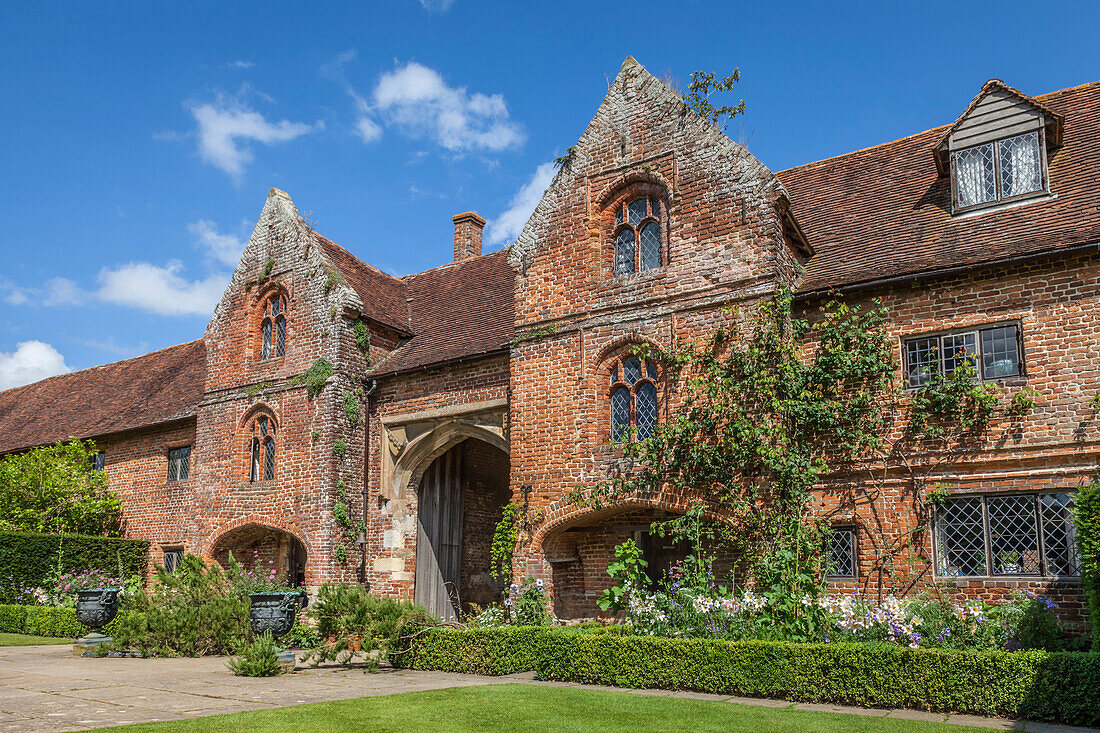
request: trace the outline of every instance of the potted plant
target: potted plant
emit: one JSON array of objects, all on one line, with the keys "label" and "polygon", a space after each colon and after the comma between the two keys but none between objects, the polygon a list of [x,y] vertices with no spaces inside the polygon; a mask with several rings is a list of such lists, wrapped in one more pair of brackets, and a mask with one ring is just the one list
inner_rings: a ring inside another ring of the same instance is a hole
[{"label": "potted plant", "polygon": [[99,631],[114,619],[118,611],[119,602],[123,589],[118,587],[85,589],[77,592],[76,611],[77,620],[91,629],[90,633],[76,641],[73,648],[74,655],[80,656],[87,652],[94,652],[98,647],[111,643],[112,639]]},{"label": "potted plant", "polygon": [[[253,632],[259,636],[268,631],[276,639],[286,634],[292,629],[299,609],[308,605],[308,596],[300,591],[277,591],[275,592],[261,592],[248,594],[250,601],[249,619]],[[293,670],[296,662],[294,652],[284,649],[278,653],[279,664],[287,671]]]}]

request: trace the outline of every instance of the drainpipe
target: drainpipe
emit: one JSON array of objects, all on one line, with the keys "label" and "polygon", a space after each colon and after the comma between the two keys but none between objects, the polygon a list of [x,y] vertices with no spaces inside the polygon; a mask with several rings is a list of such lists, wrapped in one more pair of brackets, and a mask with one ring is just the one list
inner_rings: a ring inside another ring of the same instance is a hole
[{"label": "drainpipe", "polygon": [[366,548],[367,542],[365,531],[368,521],[369,480],[370,470],[370,461],[372,441],[370,433],[370,396],[377,387],[377,380],[373,379],[364,382],[368,385],[364,395],[364,479],[362,489],[362,522],[364,530],[359,533],[357,540],[361,557],[359,580],[369,592],[369,584],[366,579]]}]

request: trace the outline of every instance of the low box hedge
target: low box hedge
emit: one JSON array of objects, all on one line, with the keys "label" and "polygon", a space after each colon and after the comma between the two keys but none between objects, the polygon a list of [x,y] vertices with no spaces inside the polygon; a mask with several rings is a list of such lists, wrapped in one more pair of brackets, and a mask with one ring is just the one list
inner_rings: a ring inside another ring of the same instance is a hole
[{"label": "low box hedge", "polygon": [[541,627],[492,629],[435,629],[415,636],[407,653],[394,658],[396,664],[410,668],[497,675],[534,670],[540,679],[641,688],[682,690],[796,701],[995,715],[1079,725],[1100,725],[1100,654],[912,649],[885,644],[807,644],[755,641],[736,642],[587,633],[581,630]]},{"label": "low box hedge", "polygon": [[[28,606],[20,605],[0,605],[0,632],[32,635],[61,638],[77,638],[87,634],[90,630],[78,621],[74,609],[66,607]],[[120,621],[121,613],[101,631],[109,636]]]}]

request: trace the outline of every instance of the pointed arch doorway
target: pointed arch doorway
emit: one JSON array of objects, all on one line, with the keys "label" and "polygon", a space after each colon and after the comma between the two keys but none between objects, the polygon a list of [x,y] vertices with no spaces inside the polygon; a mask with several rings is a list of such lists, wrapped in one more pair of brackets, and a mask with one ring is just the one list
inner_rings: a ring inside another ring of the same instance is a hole
[{"label": "pointed arch doorway", "polygon": [[490,550],[493,530],[509,497],[507,454],[479,439],[467,439],[436,458],[423,473],[418,489],[416,564],[414,601],[445,621],[458,620],[463,606],[472,603],[485,604],[500,600],[502,585],[488,576]]}]

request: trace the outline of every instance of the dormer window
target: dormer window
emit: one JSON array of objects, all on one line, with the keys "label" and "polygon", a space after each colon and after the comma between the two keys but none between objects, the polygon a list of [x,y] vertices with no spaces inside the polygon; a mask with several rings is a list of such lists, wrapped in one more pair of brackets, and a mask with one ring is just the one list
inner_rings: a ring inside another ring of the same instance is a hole
[{"label": "dormer window", "polygon": [[960,209],[1011,199],[1043,190],[1043,157],[1041,152],[1039,131],[1034,131],[957,151],[953,153],[953,169],[956,199]]}]

